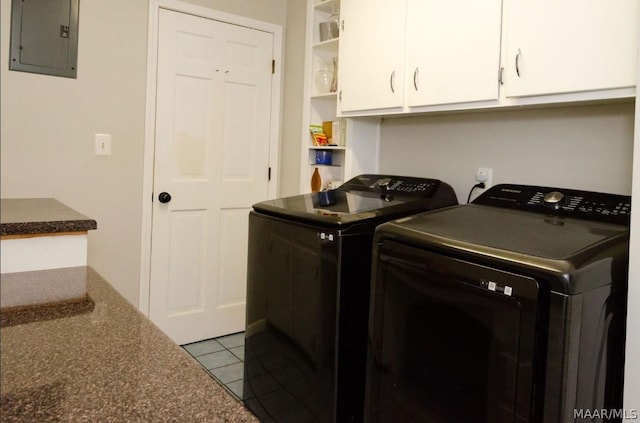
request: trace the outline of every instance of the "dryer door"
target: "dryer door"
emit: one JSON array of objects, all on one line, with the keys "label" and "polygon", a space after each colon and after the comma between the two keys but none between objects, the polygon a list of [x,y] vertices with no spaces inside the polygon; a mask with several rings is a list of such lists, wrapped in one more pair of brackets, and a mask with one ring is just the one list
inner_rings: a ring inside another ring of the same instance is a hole
[{"label": "dryer door", "polygon": [[539,287],[534,279],[451,258],[386,240],[378,249],[378,259],[374,266],[367,377],[366,409],[367,421],[378,422],[416,421],[489,423],[531,421],[534,412],[533,405],[536,365],[534,358],[536,321]]}]

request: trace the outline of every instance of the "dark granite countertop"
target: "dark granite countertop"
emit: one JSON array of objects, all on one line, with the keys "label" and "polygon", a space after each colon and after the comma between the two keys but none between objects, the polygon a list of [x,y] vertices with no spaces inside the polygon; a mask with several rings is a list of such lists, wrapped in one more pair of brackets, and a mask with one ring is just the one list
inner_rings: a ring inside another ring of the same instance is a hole
[{"label": "dark granite countertop", "polygon": [[0,216],[1,236],[16,235],[45,234],[65,232],[82,232],[97,229],[96,221],[68,207],[54,198],[7,198],[0,200]]},{"label": "dark granite countertop", "polygon": [[121,296],[99,275],[89,267],[87,285],[88,294],[95,303],[92,311],[68,317],[4,327],[0,331],[0,387],[1,393],[0,422],[98,421],[103,422],[242,422],[257,421],[254,416],[229,394],[185,351],[171,340]]}]

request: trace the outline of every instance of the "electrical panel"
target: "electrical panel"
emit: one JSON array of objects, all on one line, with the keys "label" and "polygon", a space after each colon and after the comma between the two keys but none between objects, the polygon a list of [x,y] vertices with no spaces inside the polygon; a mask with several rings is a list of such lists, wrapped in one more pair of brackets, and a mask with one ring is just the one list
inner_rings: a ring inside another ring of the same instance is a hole
[{"label": "electrical panel", "polygon": [[9,69],[12,70],[75,78],[77,74],[78,28],[79,0],[12,0],[11,45]]}]

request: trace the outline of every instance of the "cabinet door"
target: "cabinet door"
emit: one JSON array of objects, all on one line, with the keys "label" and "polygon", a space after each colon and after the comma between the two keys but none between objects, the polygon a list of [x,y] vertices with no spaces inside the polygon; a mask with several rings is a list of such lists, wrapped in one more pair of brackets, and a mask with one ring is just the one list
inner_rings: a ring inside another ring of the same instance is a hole
[{"label": "cabinet door", "polygon": [[341,14],[344,25],[340,37],[340,76],[339,80],[341,95],[340,108],[342,112],[399,107],[403,106],[404,54],[406,0],[341,0]]},{"label": "cabinet door", "polygon": [[507,49],[505,57],[506,85],[506,96],[511,97],[575,92],[630,87],[635,86],[639,13],[640,7],[638,0],[561,0],[506,0],[504,4],[508,7],[507,30]]},{"label": "cabinet door", "polygon": [[499,75],[502,0],[408,0],[407,13],[407,102],[409,106],[418,106],[490,100],[497,100],[499,92]]}]

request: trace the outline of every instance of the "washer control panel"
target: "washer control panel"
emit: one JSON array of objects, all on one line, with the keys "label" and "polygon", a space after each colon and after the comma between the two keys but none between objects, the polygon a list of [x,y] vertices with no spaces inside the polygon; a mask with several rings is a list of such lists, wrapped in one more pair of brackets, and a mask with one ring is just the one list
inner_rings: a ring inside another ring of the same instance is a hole
[{"label": "washer control panel", "polygon": [[419,197],[429,197],[440,184],[439,180],[424,178],[411,177],[388,175],[361,175],[347,182],[338,188],[350,191],[366,191],[387,194],[405,195]]},{"label": "washer control panel", "polygon": [[522,185],[502,184],[492,187],[473,201],[472,203],[497,207],[516,209],[583,219],[603,221],[611,223],[629,225],[631,210],[631,197],[622,195],[547,187]]}]

